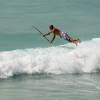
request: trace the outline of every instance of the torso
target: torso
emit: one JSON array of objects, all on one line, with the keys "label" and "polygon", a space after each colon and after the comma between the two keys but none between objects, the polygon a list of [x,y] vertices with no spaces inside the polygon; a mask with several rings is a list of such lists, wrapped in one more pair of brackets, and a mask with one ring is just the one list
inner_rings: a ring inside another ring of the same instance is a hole
[{"label": "torso", "polygon": [[61,35],[61,31],[59,29],[55,28],[51,31],[56,35]]}]

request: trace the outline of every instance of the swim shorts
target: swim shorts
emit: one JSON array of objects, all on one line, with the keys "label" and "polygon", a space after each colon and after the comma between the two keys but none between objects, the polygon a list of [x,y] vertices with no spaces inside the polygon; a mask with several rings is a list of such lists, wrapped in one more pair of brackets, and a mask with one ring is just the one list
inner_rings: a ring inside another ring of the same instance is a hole
[{"label": "swim shorts", "polygon": [[66,40],[71,41],[71,37],[69,36],[67,32],[61,32],[61,36]]}]

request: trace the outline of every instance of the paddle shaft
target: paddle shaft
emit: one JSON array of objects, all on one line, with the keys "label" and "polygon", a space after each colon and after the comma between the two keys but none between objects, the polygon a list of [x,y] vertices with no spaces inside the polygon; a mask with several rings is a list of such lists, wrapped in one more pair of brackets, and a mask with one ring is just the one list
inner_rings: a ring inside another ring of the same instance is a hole
[{"label": "paddle shaft", "polygon": [[35,30],[36,30],[41,34],[43,34],[41,35],[50,43],[51,43],[49,39],[44,36],[43,36],[44,34],[36,27],[32,25]]}]

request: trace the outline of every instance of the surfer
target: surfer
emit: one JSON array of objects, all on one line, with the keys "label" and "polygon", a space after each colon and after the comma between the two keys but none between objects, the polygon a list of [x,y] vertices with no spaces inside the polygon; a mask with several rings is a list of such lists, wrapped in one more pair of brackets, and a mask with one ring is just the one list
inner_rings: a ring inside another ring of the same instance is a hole
[{"label": "surfer", "polygon": [[53,37],[51,41],[49,42],[52,43],[57,35],[58,36],[61,38],[64,38],[66,40],[75,44],[75,45],[79,45],[77,44],[81,41],[79,39],[75,39],[69,36],[67,32],[61,32],[61,30],[57,28],[52,25],[49,26],[49,30],[50,30],[47,34],[43,35],[44,37],[51,34],[52,32],[54,36]]}]

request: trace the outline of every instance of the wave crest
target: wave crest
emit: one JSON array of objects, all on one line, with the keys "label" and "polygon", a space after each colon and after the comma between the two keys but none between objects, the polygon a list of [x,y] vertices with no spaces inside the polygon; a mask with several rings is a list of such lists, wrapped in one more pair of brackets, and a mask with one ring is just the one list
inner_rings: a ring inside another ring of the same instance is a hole
[{"label": "wave crest", "polygon": [[45,48],[35,48],[30,49],[18,50],[8,51],[0,52],[0,78],[7,78],[16,74],[26,74],[43,73],[61,74],[70,73],[91,73],[99,71],[100,67],[100,38],[96,38],[94,39],[80,43],[80,45],[76,47],[71,44],[66,44],[62,46],[51,47]]}]

